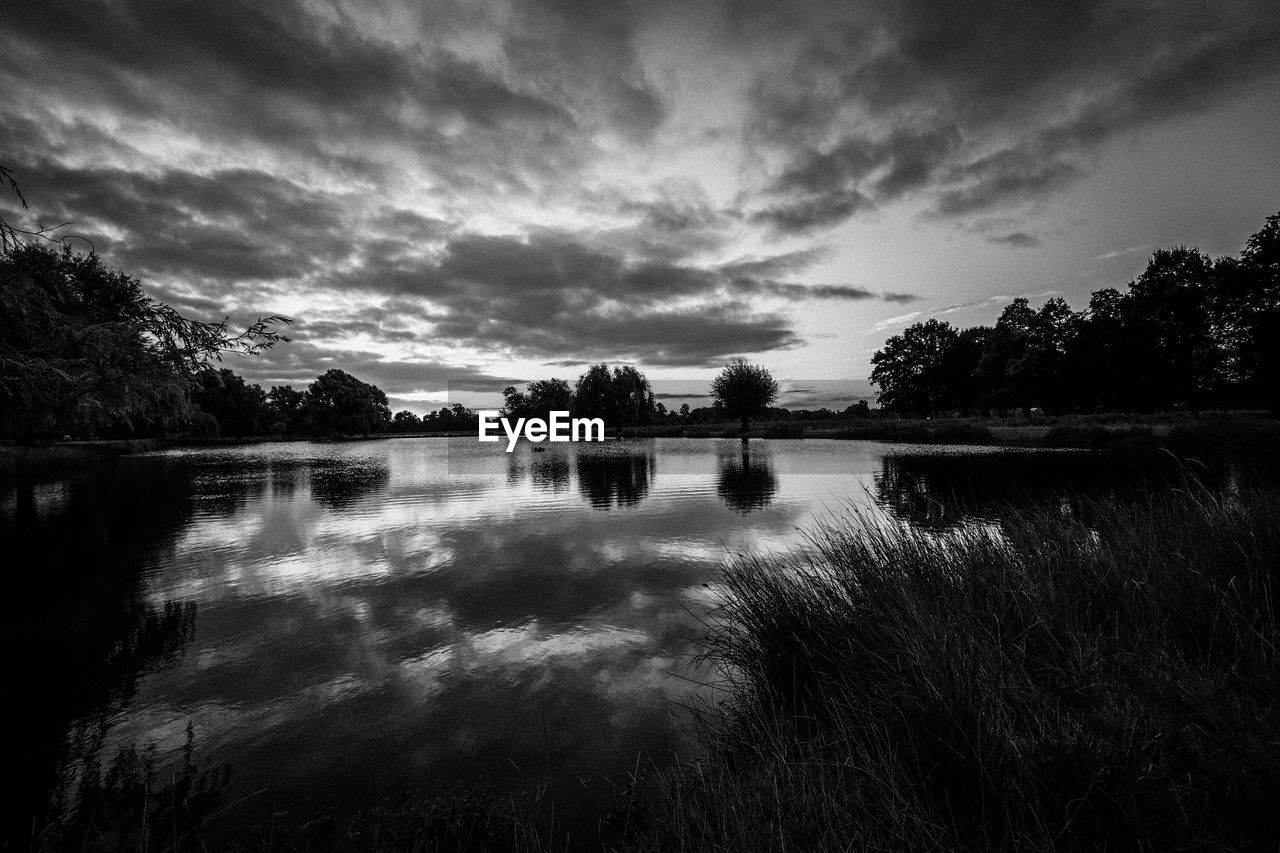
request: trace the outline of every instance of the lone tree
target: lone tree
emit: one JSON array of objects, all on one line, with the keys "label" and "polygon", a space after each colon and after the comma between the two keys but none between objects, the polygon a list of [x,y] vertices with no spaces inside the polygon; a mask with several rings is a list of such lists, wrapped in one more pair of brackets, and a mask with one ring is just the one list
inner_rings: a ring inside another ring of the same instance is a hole
[{"label": "lone tree", "polygon": [[776,400],[779,389],[778,384],[767,369],[760,365],[751,364],[743,358],[731,360],[712,382],[711,393],[727,413],[741,418],[741,428],[745,433],[749,428],[749,417],[762,411]]}]

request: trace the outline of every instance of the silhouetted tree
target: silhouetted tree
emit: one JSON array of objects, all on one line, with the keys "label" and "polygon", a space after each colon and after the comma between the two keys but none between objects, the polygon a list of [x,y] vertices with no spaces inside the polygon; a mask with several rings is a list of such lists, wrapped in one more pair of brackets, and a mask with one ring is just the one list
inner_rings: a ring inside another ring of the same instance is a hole
[{"label": "silhouetted tree", "polygon": [[386,394],[375,386],[363,382],[339,369],[330,369],[316,379],[308,389],[307,416],[319,431],[366,435],[386,429],[392,420]]},{"label": "silhouetted tree", "polygon": [[1247,393],[1266,404],[1275,415],[1280,415],[1280,212],[1267,218],[1262,229],[1250,237],[1239,259],[1221,259],[1216,268],[1222,299],[1231,307],[1227,314],[1231,319],[1223,333],[1235,343],[1232,364],[1237,382]]},{"label": "silhouetted tree", "polygon": [[614,368],[612,380],[614,401],[619,425],[640,425],[652,422],[655,411],[655,402],[648,380],[641,372],[630,364]]},{"label": "silhouetted tree", "polygon": [[[0,252],[7,252],[12,248],[17,246],[19,242],[18,234],[14,226],[0,216]],[[20,204],[24,209],[28,206],[19,186],[10,169],[0,164],[0,184],[17,197]]]},{"label": "silhouetted tree", "polygon": [[846,417],[861,419],[871,418],[872,414],[867,400],[860,400],[845,409],[843,413]]},{"label": "silhouetted tree", "polygon": [[560,379],[533,380],[526,385],[526,389],[523,393],[513,386],[507,386],[504,390],[504,415],[509,418],[527,418],[534,417],[546,419],[551,411],[571,411],[575,396],[567,381]]},{"label": "silhouetted tree", "polygon": [[989,326],[980,326],[963,329],[959,332],[951,349],[942,376],[942,398],[950,406],[960,409],[979,408],[984,416],[989,415],[989,408],[983,399],[978,379],[978,369],[992,330]]},{"label": "silhouetted tree", "polygon": [[574,389],[574,415],[582,417],[601,417],[608,426],[628,426],[651,423],[654,413],[654,400],[647,377],[630,365],[614,368],[611,373],[606,363],[600,363],[592,366],[578,379]]},{"label": "silhouetted tree", "polygon": [[1081,319],[1062,298],[1051,298],[1031,317],[1026,329],[1025,343],[1021,356],[1008,365],[1008,378],[1016,397],[1022,405],[1034,405],[1046,410],[1061,411],[1067,407],[1066,388],[1064,384],[1064,369],[1067,353],[1078,330]]},{"label": "silhouetted tree", "polygon": [[882,349],[873,356],[871,380],[879,388],[878,399],[883,408],[898,411],[912,411],[932,416],[953,401],[948,384],[950,366],[958,340],[958,333],[950,324],[932,319],[910,326],[901,333],[890,338]]},{"label": "silhouetted tree", "polygon": [[187,393],[210,364],[228,352],[253,354],[287,339],[273,329],[288,319],[277,316],[260,319],[238,335],[229,332],[227,321],[208,323],[187,319],[170,307],[146,296],[138,280],[105,266],[95,253],[84,254],[27,243],[14,243],[0,255],[0,432],[31,440],[38,434],[120,427],[131,430],[146,428],[163,430],[185,422],[192,413]]},{"label": "silhouetted tree", "polygon": [[1024,361],[1031,339],[1031,327],[1036,315],[1026,298],[1016,298],[1005,308],[992,331],[988,336],[978,370],[979,377],[991,404],[1003,412],[1010,408],[1019,408],[1027,415],[1032,404],[1028,393],[1033,391],[1032,372],[1022,369],[1028,363]]},{"label": "silhouetted tree", "polygon": [[429,431],[440,432],[473,431],[477,428],[478,418],[475,412],[455,403],[451,406],[442,408],[436,412],[430,413],[423,418],[423,428]]},{"label": "silhouetted tree", "polygon": [[606,364],[601,363],[593,365],[579,377],[575,385],[574,396],[574,414],[583,417],[599,417],[604,419],[607,424],[613,424],[615,416],[612,376]]},{"label": "silhouetted tree", "polygon": [[414,432],[421,431],[422,427],[422,419],[415,413],[408,410],[403,410],[396,413],[392,419],[392,428],[398,432]]},{"label": "silhouetted tree", "polygon": [[1139,388],[1143,389],[1149,407],[1166,408],[1176,403],[1185,403],[1195,411],[1213,390],[1218,367],[1223,363],[1223,353],[1212,333],[1215,312],[1213,264],[1207,256],[1187,247],[1156,250],[1142,274],[1132,282],[1123,304],[1126,335],[1134,345],[1133,362],[1127,367],[1135,372]]},{"label": "silhouetted tree", "polygon": [[749,363],[745,359],[739,358],[729,362],[711,383],[711,393],[726,415],[740,417],[742,432],[749,430],[749,418],[767,408],[776,400],[779,390],[778,383],[764,366]]},{"label": "silhouetted tree", "polygon": [[297,432],[304,427],[304,417],[307,398],[305,391],[297,390],[288,385],[274,387],[267,391],[267,402],[271,412],[271,421],[268,432]]},{"label": "silhouetted tree", "polygon": [[1069,342],[1064,358],[1062,384],[1075,409],[1086,411],[1115,410],[1128,403],[1132,396],[1127,370],[1117,369],[1128,361],[1127,351],[1131,345],[1124,334],[1122,294],[1113,287],[1093,292],[1088,307],[1080,319],[1075,337]]},{"label": "silhouetted tree", "polygon": [[1209,402],[1267,405],[1280,415],[1280,216],[1276,214],[1247,243],[1239,258],[1210,259],[1194,248],[1159,249],[1124,293],[1110,287],[1093,293],[1086,311],[1074,313],[1063,299],[1053,297],[1036,311],[1025,298],[1014,299],[1003,311],[994,328],[965,329],[957,335],[937,320],[917,324],[888,340],[873,359],[873,377],[881,386],[881,401],[885,408],[929,412],[949,406],[1005,410],[1013,406],[1028,415],[1033,406],[1052,412],[1112,409],[1156,410],[1184,406],[1195,412]]},{"label": "silhouetted tree", "polygon": [[197,386],[192,390],[192,400],[217,422],[219,435],[242,436],[257,434],[270,426],[269,421],[272,413],[267,404],[267,395],[259,385],[248,385],[243,378],[229,369],[224,368],[219,370],[209,369],[200,374]]}]

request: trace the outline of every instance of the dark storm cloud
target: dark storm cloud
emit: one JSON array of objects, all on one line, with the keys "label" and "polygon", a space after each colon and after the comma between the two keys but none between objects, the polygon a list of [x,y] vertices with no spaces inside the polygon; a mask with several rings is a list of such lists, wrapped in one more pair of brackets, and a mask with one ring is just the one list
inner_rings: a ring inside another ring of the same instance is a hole
[{"label": "dark storm cloud", "polygon": [[555,81],[557,90],[576,93],[570,97],[580,106],[593,105],[589,112],[629,137],[643,141],[650,139],[666,116],[666,108],[640,65],[634,42],[634,7],[624,3],[601,3],[595,0],[542,0],[517,5],[516,25],[503,46],[515,72],[522,77]]},{"label": "dark storm cloud", "polygon": [[1204,110],[1274,71],[1274,56],[1280,53],[1280,11],[1264,0],[1194,4],[1167,2],[1148,4],[1105,2],[937,4],[914,0],[878,14],[865,10],[833,22],[830,7],[816,5],[819,14],[776,18],[756,4],[739,14],[764,16],[785,33],[806,32],[805,46],[785,75],[771,67],[754,86],[746,139],[780,153],[782,166],[762,188],[770,200],[752,218],[790,234],[827,226],[908,193],[924,193],[937,217],[957,217],[1039,201],[1086,175],[1100,145],[1119,134]]},{"label": "dark storm cloud", "polygon": [[251,382],[267,385],[291,385],[297,388],[305,388],[320,374],[332,368],[340,369],[364,381],[372,383],[391,395],[456,390],[489,392],[496,391],[519,380],[508,377],[494,376],[471,366],[448,364],[433,360],[411,361],[389,361],[372,352],[318,346],[306,340],[295,340],[288,344],[277,346],[256,357],[242,357],[225,362]]},{"label": "dark storm cloud", "polygon": [[989,237],[988,242],[1005,245],[1016,248],[1036,248],[1043,245],[1043,241],[1039,238],[1024,232],[1013,232],[1005,234]]},{"label": "dark storm cloud", "polygon": [[526,237],[460,234],[449,240],[441,254],[404,262],[373,258],[353,272],[324,282],[334,290],[364,289],[430,305],[431,335],[491,350],[506,350],[537,359],[577,354],[570,362],[623,358],[653,364],[696,366],[716,363],[733,354],[792,348],[801,343],[783,315],[753,309],[749,298],[772,297],[791,303],[818,299],[858,301],[881,298],[902,302],[904,294],[881,296],[865,288],[835,284],[805,285],[764,276],[800,270],[818,256],[811,252],[792,253],[705,267],[626,257],[625,251],[587,242],[572,233],[543,229]]},{"label": "dark storm cloud", "polygon": [[468,26],[494,26],[466,4],[434,3],[415,20],[402,31],[384,34],[337,11],[300,3],[55,2],[22,5],[7,13],[0,41],[0,77],[29,83],[38,72],[40,89],[61,91],[61,103],[42,100],[35,89],[14,84],[7,106],[44,124],[65,123],[67,112],[112,113],[119,119],[141,123],[163,118],[213,144],[259,145],[350,176],[394,180],[406,157],[429,170],[435,184],[455,193],[502,189],[535,190],[559,174],[571,175],[593,148],[593,134],[604,128],[627,134],[650,133],[663,121],[663,107],[635,60],[629,21],[619,13],[598,13],[571,60],[555,64],[573,46],[567,11],[538,13],[538,5],[528,4],[497,57],[462,56],[467,39],[450,37]]},{"label": "dark storm cloud", "polygon": [[113,168],[71,168],[43,158],[24,159],[17,149],[17,141],[0,130],[0,156],[18,165],[33,208],[47,222],[74,222],[64,233],[81,234],[114,263],[137,275],[191,277],[225,283],[301,276],[333,264],[350,250],[352,237],[341,201],[259,170],[235,169],[200,175],[176,169],[150,173]]},{"label": "dark storm cloud", "polygon": [[[618,253],[585,243],[566,233],[543,229],[527,238],[463,234],[449,241],[442,254],[409,264],[387,264],[375,259],[351,275],[326,283],[339,291],[358,288],[420,300],[443,313],[431,318],[431,335],[489,350],[507,350],[536,359],[575,353],[584,361],[611,358],[641,359],[650,364],[701,365],[722,359],[728,354],[794,347],[800,343],[784,316],[755,310],[729,293],[741,285],[714,269],[646,261],[630,261]],[[752,280],[748,283],[755,294],[767,292],[793,300],[808,296],[802,286]]]},{"label": "dark storm cloud", "polygon": [[874,207],[874,203],[859,191],[850,189],[837,189],[832,191],[811,194],[799,200],[766,207],[751,214],[751,221],[769,226],[784,234],[802,234],[820,227],[838,224],[858,211]]}]

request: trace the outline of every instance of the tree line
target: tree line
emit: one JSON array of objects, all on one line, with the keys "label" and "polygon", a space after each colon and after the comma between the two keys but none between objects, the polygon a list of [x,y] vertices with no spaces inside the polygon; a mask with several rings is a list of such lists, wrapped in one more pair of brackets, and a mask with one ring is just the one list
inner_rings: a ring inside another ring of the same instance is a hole
[{"label": "tree line", "polygon": [[1197,249],[1181,246],[1155,251],[1145,270],[1122,291],[1111,287],[1093,292],[1086,309],[1074,312],[1065,300],[1053,297],[1036,310],[1023,297],[1010,302],[994,325],[959,329],[933,318],[913,325],[888,340],[872,359],[872,376],[882,408],[931,416],[950,413],[991,415],[1038,409],[1046,413],[1118,411],[1150,412],[1182,409],[1197,412],[1209,407],[1268,408],[1280,414],[1280,214],[1275,214],[1249,239],[1239,256],[1211,259]]},{"label": "tree line", "polygon": [[[280,330],[291,321],[283,316],[262,317],[242,331],[232,331],[228,321],[206,323],[190,319],[144,294],[140,281],[105,265],[97,253],[80,254],[58,243],[12,240],[0,250],[0,437],[22,441],[65,436],[123,438],[177,434],[234,437],[272,435],[367,435],[386,432],[474,432],[477,413],[457,403],[421,416],[407,409],[392,414],[385,391],[340,369],[329,369],[303,389],[285,385],[263,389],[221,364],[224,354],[254,354],[289,340]],[[564,379],[537,380],[503,389],[504,416],[546,418],[551,410],[570,411],[574,416],[601,417],[610,428],[719,421],[756,415],[772,419],[789,412],[770,408],[778,388],[765,369],[739,360],[730,363],[713,384],[714,406],[670,411],[655,399],[649,380],[634,366],[591,365],[572,386]]]}]

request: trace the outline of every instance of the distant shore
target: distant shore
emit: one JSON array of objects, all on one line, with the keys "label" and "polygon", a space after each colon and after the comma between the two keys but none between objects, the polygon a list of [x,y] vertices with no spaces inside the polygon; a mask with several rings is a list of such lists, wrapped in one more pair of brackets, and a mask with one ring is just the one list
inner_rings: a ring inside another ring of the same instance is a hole
[{"label": "distant shore", "polygon": [[[1108,414],[1053,417],[967,418],[918,419],[881,417],[852,419],[761,421],[743,433],[734,422],[640,426],[611,431],[610,438],[729,438],[862,440],[904,444],[949,445],[1108,450],[1132,448],[1165,448],[1182,453],[1271,449],[1280,448],[1280,420],[1255,412],[1143,415]],[[318,436],[174,437],[135,439],[68,440],[30,446],[0,444],[0,479],[27,475],[62,476],[91,463],[127,455],[178,447],[220,447],[285,442],[375,440],[399,438],[442,438],[474,436],[471,432],[388,432],[362,436]]]},{"label": "distant shore", "polygon": [[744,434],[734,423],[647,426],[622,429],[623,437],[752,438],[817,438],[878,441],[911,444],[942,444],[1045,448],[1110,449],[1119,447],[1185,445],[1190,441],[1224,441],[1235,445],[1241,442],[1280,445],[1280,420],[1256,412],[1204,413],[1197,418],[1187,413],[1152,415],[1115,414],[989,418],[941,418],[931,419],[879,417],[859,419],[760,421]]}]

